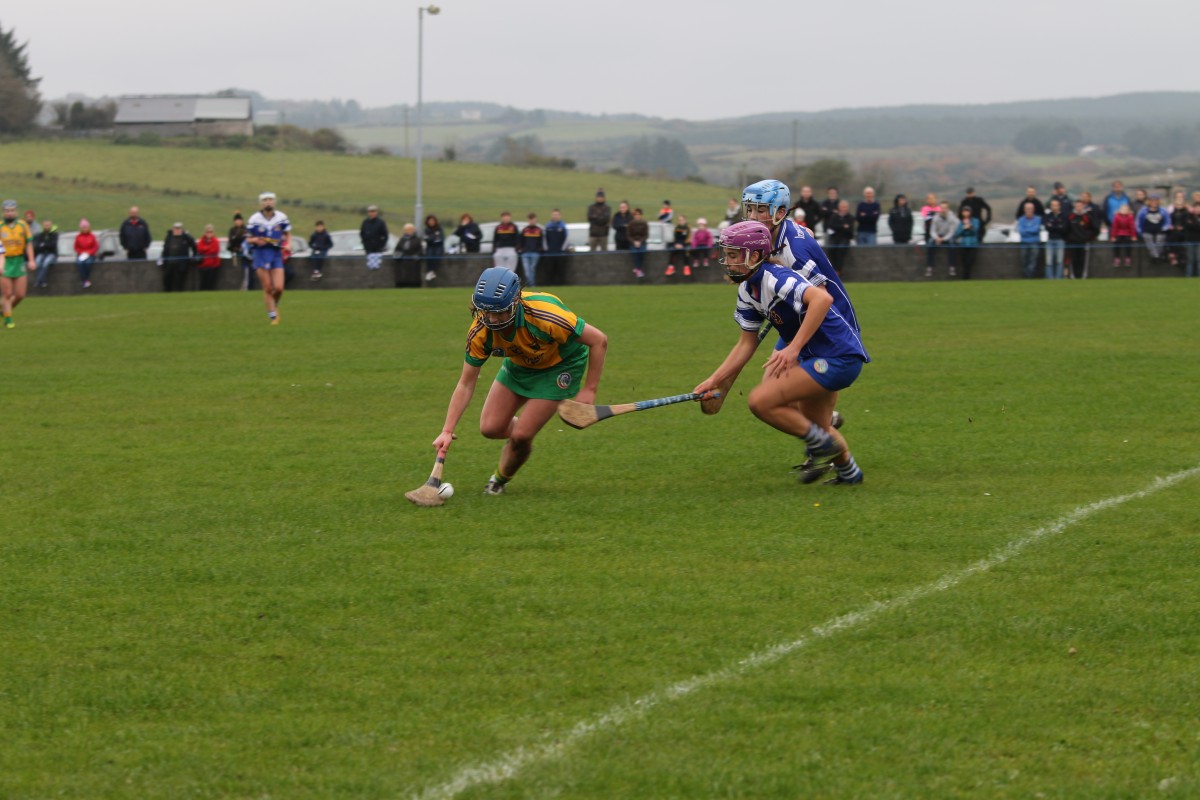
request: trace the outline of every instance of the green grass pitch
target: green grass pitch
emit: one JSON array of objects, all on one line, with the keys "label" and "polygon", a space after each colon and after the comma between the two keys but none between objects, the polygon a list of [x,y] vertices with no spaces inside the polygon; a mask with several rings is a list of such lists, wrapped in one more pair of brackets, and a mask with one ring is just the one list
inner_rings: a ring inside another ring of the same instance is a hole
[{"label": "green grass pitch", "polygon": [[[477,435],[478,411],[496,366],[490,364],[445,466],[459,493],[442,508],[415,509],[402,496],[426,478],[467,330],[467,289],[287,294],[280,327],[268,327],[258,293],[30,299],[16,311],[17,329],[1,332],[3,507],[0,517],[0,796],[8,798],[368,798],[454,795],[466,798],[767,797],[1183,797],[1200,795],[1199,585],[1200,475],[1090,514],[986,571],[830,634],[760,668],[738,666],[748,655],[812,635],[813,628],[932,583],[1073,512],[1200,465],[1198,281],[1173,280],[850,285],[874,361],[841,400],[848,439],[867,476],[862,487],[799,486],[789,472],[802,448],[751,418],[742,394],[755,380],[753,363],[716,418],[689,403],[623,416],[577,432],[553,420],[505,498],[480,495],[500,446]],[[600,402],[626,402],[689,391],[721,360],[736,337],[729,286],[563,288],[565,302],[611,337]],[[575,727],[692,678],[726,669],[727,677],[592,730]],[[507,781],[472,779],[513,753],[533,753]]]}]

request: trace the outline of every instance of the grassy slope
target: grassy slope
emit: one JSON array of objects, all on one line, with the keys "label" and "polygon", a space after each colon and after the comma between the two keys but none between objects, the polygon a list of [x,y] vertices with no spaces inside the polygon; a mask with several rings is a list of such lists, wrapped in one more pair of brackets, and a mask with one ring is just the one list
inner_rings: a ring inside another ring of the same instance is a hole
[{"label": "grassy slope", "polygon": [[[750,419],[739,396],[711,420],[686,405],[632,415],[580,432],[547,426],[535,457],[504,499],[477,496],[498,449],[474,433],[480,390],[447,465],[460,494],[441,510],[410,509],[399,494],[423,481],[458,362],[465,319],[461,290],[346,292],[286,297],[283,327],[269,329],[253,294],[33,299],[4,336],[6,403],[4,561],[0,614],[7,644],[0,653],[0,794],[9,797],[376,797],[406,794],[513,747],[535,743],[617,703],[804,634],[812,625],[936,578],[1077,507],[1200,463],[1193,385],[1199,363],[1191,338],[1200,283],[1179,281],[853,286],[875,361],[842,400],[850,440],[869,477],[860,489],[798,488],[786,472],[800,448]],[[1183,796],[1200,791],[1195,735],[1197,506],[1194,481],[1092,518],[993,572],[724,686],[684,698],[473,797],[834,796],[1122,797],[1152,794],[1165,779]],[[612,337],[602,397],[619,402],[683,391],[709,372],[733,338],[729,291],[721,287],[571,288],[565,298]]]},{"label": "grassy slope", "polygon": [[[415,162],[403,159],[308,153],[277,153],[123,146],[97,141],[5,143],[7,171],[0,176],[5,196],[16,196],[22,205],[75,226],[80,216],[88,216],[96,228],[116,227],[134,202],[162,232],[177,217],[195,231],[210,221],[223,226],[237,207],[247,212],[255,207],[258,193],[269,188],[280,194],[283,207],[305,232],[313,219],[322,215],[331,228],[359,227],[360,209],[373,202],[379,204],[394,224],[411,216],[415,193]],[[685,215],[718,215],[724,208],[728,190],[697,184],[555,170],[521,169],[476,164],[424,162],[424,208],[447,221],[468,210],[481,220],[494,219],[505,208],[519,215],[535,210],[547,218],[551,207],[561,207],[567,221],[581,221],[598,185],[605,188],[612,204],[622,197],[656,212],[662,199],[669,198]],[[295,204],[297,197],[309,205],[323,203],[343,210],[307,208]]]}]

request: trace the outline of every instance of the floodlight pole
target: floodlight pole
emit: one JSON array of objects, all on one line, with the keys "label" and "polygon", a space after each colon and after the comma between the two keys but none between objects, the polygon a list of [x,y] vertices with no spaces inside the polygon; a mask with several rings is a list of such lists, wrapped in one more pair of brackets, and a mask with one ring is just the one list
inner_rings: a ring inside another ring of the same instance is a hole
[{"label": "floodlight pole", "polygon": [[441,8],[432,4],[428,6],[419,6],[418,11],[418,51],[416,129],[417,135],[416,158],[416,197],[414,217],[414,225],[420,227],[423,223],[422,180],[423,122],[422,110],[423,100],[423,17],[426,12],[432,15],[439,15]]}]

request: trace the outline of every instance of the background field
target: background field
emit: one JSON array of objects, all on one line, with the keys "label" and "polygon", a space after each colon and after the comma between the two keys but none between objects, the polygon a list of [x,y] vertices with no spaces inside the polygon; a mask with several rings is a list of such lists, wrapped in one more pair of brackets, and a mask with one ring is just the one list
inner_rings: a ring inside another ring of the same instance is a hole
[{"label": "background field", "polygon": [[[117,228],[131,205],[138,204],[159,238],[177,218],[197,235],[208,221],[226,229],[235,208],[248,214],[257,207],[258,193],[268,189],[278,193],[282,207],[306,236],[316,218],[323,218],[330,229],[358,228],[370,203],[378,204],[392,226],[411,219],[415,197],[415,161],[397,158],[296,152],[267,152],[116,145],[100,140],[60,141],[21,141],[4,144],[7,168],[0,175],[2,192],[72,231],[82,215],[89,218],[94,228]],[[423,167],[425,209],[453,228],[462,212],[470,212],[480,221],[497,219],[501,210],[508,209],[519,219],[532,210],[547,219],[552,208],[560,206],[567,221],[582,221],[598,187],[604,188],[614,209],[622,197],[656,215],[662,199],[670,199],[681,213],[721,217],[728,197],[728,189],[694,183],[560,170],[520,168],[426,160]]]},{"label": "background field", "polygon": [[[269,328],[255,294],[36,298],[18,309],[18,327],[0,336],[6,402],[0,600],[0,796],[18,798],[407,797],[514,748],[559,740],[581,719],[806,633],[825,621],[930,582],[1077,508],[1200,464],[1195,323],[1200,283],[1178,280],[851,286],[874,361],[842,400],[847,435],[868,479],[858,488],[798,487],[787,468],[801,459],[799,444],[753,421],[736,395],[714,419],[682,405],[612,420],[582,432],[552,422],[507,497],[479,496],[499,448],[476,434],[480,390],[446,466],[460,493],[442,509],[412,509],[401,494],[424,480],[459,361],[467,319],[463,290],[306,293],[284,297],[282,327]],[[470,788],[463,797],[1187,797],[1200,793],[1195,605],[1200,507],[1195,479],[1087,518],[996,569],[726,683],[681,698],[530,767],[507,783]],[[686,391],[718,364],[735,335],[725,286],[564,289],[565,300],[612,338],[601,399],[623,401]]]}]

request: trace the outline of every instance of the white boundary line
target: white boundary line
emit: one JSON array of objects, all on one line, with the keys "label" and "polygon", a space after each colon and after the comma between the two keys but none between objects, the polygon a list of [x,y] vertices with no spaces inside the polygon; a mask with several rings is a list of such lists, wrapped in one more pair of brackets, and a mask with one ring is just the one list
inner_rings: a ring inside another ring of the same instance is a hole
[{"label": "white boundary line", "polygon": [[906,607],[921,599],[953,588],[966,579],[1009,561],[1030,546],[1097,513],[1155,493],[1200,473],[1200,466],[1159,478],[1138,492],[1103,499],[1071,511],[1052,523],[1009,542],[982,559],[927,584],[910,589],[887,601],[877,601],[859,609],[831,619],[813,628],[809,635],[754,652],[732,665],[669,685],[580,721],[563,733],[539,744],[519,747],[484,763],[462,767],[447,781],[413,796],[424,800],[452,798],[473,787],[502,782],[516,777],[525,767],[563,757],[570,748],[593,735],[639,718],[663,703],[680,699],[700,690],[729,682],[753,670],[767,666],[815,642],[869,623],[881,614]]}]

